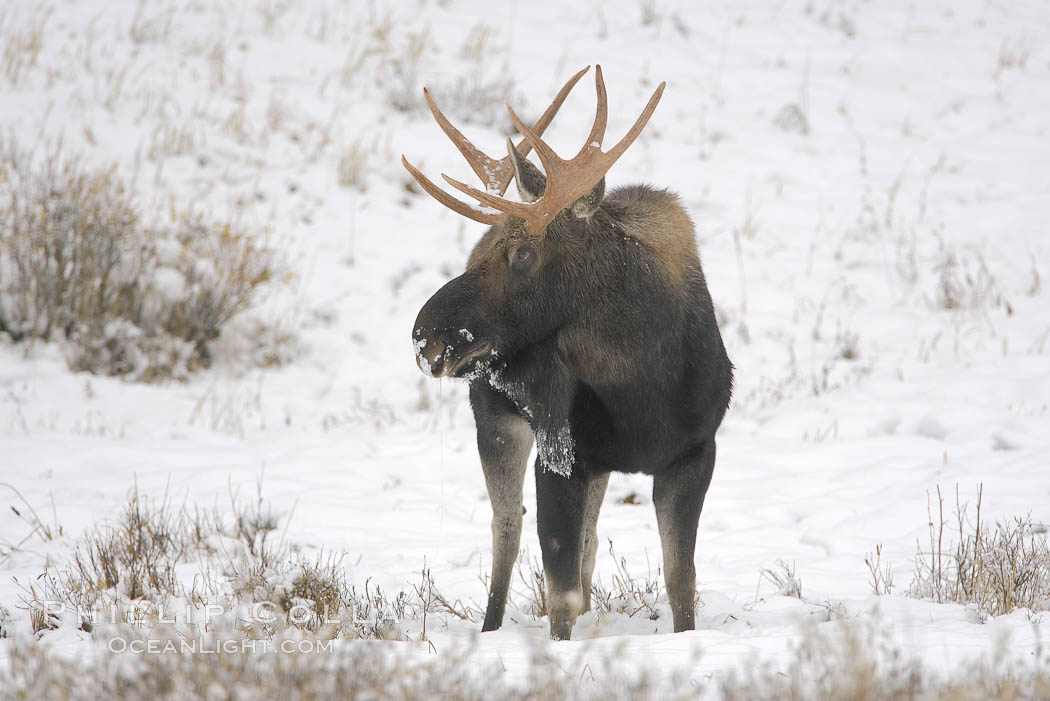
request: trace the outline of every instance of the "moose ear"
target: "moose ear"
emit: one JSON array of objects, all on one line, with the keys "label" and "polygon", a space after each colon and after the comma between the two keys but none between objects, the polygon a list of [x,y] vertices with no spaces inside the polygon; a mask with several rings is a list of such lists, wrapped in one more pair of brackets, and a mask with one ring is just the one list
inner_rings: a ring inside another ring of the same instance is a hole
[{"label": "moose ear", "polygon": [[603,176],[594,187],[585,195],[576,200],[571,206],[570,210],[573,215],[578,218],[590,218],[598,208],[604,197],[605,182]]},{"label": "moose ear", "polygon": [[523,202],[531,203],[536,201],[544,194],[546,186],[546,178],[542,171],[518,152],[509,138],[507,138],[507,148],[514,168],[515,180],[519,194]]}]

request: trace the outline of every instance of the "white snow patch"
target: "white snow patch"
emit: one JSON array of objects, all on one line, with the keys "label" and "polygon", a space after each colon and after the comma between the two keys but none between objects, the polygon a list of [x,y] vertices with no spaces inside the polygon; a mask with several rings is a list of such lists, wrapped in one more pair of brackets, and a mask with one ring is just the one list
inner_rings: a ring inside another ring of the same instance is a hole
[{"label": "white snow patch", "polygon": [[949,429],[938,419],[928,415],[924,415],[919,420],[916,429],[919,434],[937,440],[943,440],[949,435]]},{"label": "white snow patch", "polygon": [[[571,45],[574,57],[604,55],[618,39],[606,75],[622,112],[610,116],[610,130],[629,128],[637,85],[666,78],[669,88],[646,131],[662,138],[637,140],[616,166],[616,181],[675,188],[696,226],[707,281],[736,374],[733,405],[718,435],[718,462],[701,521],[697,559],[702,604],[695,633],[667,636],[669,617],[582,616],[575,637],[550,651],[575,679],[602,668],[602,655],[657,674],[686,670],[699,688],[717,688],[718,676],[751,661],[785,670],[800,618],[878,619],[897,648],[946,673],[979,654],[1023,659],[1050,637],[1048,616],[1005,615],[981,625],[964,607],[904,598],[917,542],[927,536],[927,494],[938,487],[971,499],[982,482],[987,520],[1024,515],[1050,523],[1048,335],[1046,203],[1035,185],[1050,182],[1044,115],[1050,114],[1047,42],[1032,42],[1026,66],[996,66],[1006,38],[1050,35],[1050,15],[1005,2],[999,7],[935,0],[902,11],[892,3],[837,3],[855,31],[848,37],[800,0],[771,4],[663,2],[690,33],[639,30],[633,13],[607,13],[608,37],[577,32],[578,22],[492,23],[488,46]],[[61,137],[65,153],[114,172],[132,188],[147,224],[168,225],[169,202],[189,203],[203,216],[227,217],[287,255],[291,284],[273,286],[252,314],[287,320],[308,350],[286,367],[243,372],[215,366],[162,386],[70,373],[59,343],[16,344],[0,333],[0,476],[65,534],[47,542],[1,503],[0,544],[25,544],[0,554],[0,606],[25,622],[21,587],[67,555],[76,534],[117,514],[132,483],[144,494],[208,506],[225,500],[230,489],[252,496],[261,471],[263,496],[292,520],[282,526],[290,540],[348,554],[346,575],[359,589],[367,577],[392,592],[417,582],[424,560],[445,597],[468,601],[485,597],[476,577],[490,566],[491,528],[465,383],[434,383],[418,375],[403,339],[423,303],[464,260],[485,227],[453,216],[426,195],[404,190],[400,165],[383,156],[394,138],[413,161],[454,168],[458,159],[427,113],[417,84],[406,86],[404,111],[386,73],[426,30],[419,77],[476,75],[477,63],[460,55],[461,28],[476,23],[477,3],[385,4],[381,43],[364,3],[286,3],[275,25],[267,28],[253,0],[152,5],[94,0],[67,4],[43,26],[38,53],[20,75],[0,78],[0,133],[26,148]],[[660,550],[652,509],[607,500],[598,526],[637,575]],[[504,661],[510,673],[525,674],[532,642],[545,638],[545,623],[520,614],[477,642],[478,668]],[[525,70],[510,67],[517,90],[540,107],[566,75],[556,56]],[[361,190],[339,186],[335,175],[352,139],[373,149]],[[782,558],[795,564],[806,602],[778,595],[756,575]],[[873,596],[862,558],[879,543],[898,580],[894,596]],[[771,120],[803,85],[810,134],[786,133]],[[458,648],[480,625],[456,622],[427,628],[439,651]],[[580,86],[550,130],[552,141],[571,144],[575,108],[594,99]],[[32,0],[9,0],[8,36],[29,36]],[[525,483],[523,546],[537,552],[534,482]],[[610,493],[651,493],[650,477],[614,474]],[[733,28],[717,61],[699,37],[712,27]],[[530,416],[523,389],[490,372],[490,382]],[[64,628],[56,632],[71,654],[86,653],[92,644]],[[158,260],[170,267],[179,262],[178,242],[159,243]],[[617,564],[601,547],[595,575],[608,581]],[[569,442],[556,434],[537,443],[556,456]],[[493,130],[463,121],[468,138],[495,138]],[[551,0],[537,0],[535,17],[565,12]],[[140,25],[163,28],[161,39],[130,36]],[[348,76],[347,46],[368,46]],[[225,51],[201,45],[211,35]],[[170,276],[163,294],[180,292]]]}]

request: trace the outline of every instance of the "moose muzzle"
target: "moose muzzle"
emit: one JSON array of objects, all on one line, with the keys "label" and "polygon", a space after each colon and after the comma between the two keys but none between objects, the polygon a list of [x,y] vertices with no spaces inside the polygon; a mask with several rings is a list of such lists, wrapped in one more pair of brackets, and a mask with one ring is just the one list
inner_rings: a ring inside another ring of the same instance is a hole
[{"label": "moose muzzle", "polygon": [[413,328],[413,339],[417,364],[424,373],[432,377],[459,377],[466,373],[477,361],[490,355],[493,349],[492,343],[481,337],[480,330],[478,304],[480,297],[480,285],[476,275],[467,273],[450,281],[431,297],[418,314]]}]

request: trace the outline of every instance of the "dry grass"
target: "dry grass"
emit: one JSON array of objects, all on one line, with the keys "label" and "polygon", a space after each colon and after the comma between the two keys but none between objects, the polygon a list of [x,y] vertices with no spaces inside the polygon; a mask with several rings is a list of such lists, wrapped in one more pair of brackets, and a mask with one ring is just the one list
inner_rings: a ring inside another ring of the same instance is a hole
[{"label": "dry grass", "polygon": [[220,521],[208,512],[189,513],[186,509],[176,509],[166,497],[157,503],[141,494],[136,486],[131,489],[127,501],[114,521],[97,524],[76,542],[64,567],[47,570],[37,579],[42,588],[39,592],[34,584],[24,590],[23,600],[29,612],[34,632],[57,627],[61,622],[55,612],[59,609],[77,610],[81,615],[79,624],[85,631],[93,628],[91,612],[114,606],[121,607],[144,601],[162,605],[171,599],[186,595],[188,591],[177,575],[178,566],[210,553],[215,535],[219,533]]},{"label": "dry grass", "polygon": [[340,186],[365,191],[366,177],[369,171],[369,159],[373,151],[365,147],[359,140],[344,148],[340,154],[337,166],[337,179]]},{"label": "dry grass", "polygon": [[877,544],[873,553],[866,554],[865,559],[865,564],[869,571],[870,581],[874,595],[884,595],[892,593],[894,586],[892,567],[889,563],[882,564],[882,544]]},{"label": "dry grass", "polygon": [[[645,673],[632,680],[611,671],[612,661],[586,678],[577,678],[547,655],[534,654],[524,682],[513,682],[497,664],[471,664],[472,648],[444,652],[439,658],[411,655],[412,650],[360,645],[324,647],[322,642],[312,638],[275,641],[270,654],[240,652],[240,641],[203,638],[188,641],[216,651],[208,654],[136,654],[132,665],[125,654],[104,654],[90,664],[73,662],[50,652],[44,644],[19,641],[5,663],[0,663],[0,699],[43,698],[66,701],[105,698],[151,701],[166,699],[189,701],[232,697],[240,700],[360,698],[394,700],[447,698],[471,700],[498,699],[557,699],[570,698],[614,700],[657,698],[686,699],[696,692],[687,684],[662,684],[658,689]],[[595,681],[595,674],[607,673],[605,681]],[[290,652],[280,649],[285,642]],[[221,643],[232,643],[226,650]]]},{"label": "dry grass", "polygon": [[0,309],[0,329],[17,341],[29,337],[51,341],[57,334],[73,335],[80,320],[103,324],[107,317],[120,317],[131,304],[128,287],[143,270],[146,252],[138,245],[137,214],[122,184],[115,179],[112,171],[85,171],[76,160],[64,158],[59,145],[45,155],[39,166],[32,166],[32,155],[21,152],[12,141],[0,143],[0,183],[6,183],[0,193],[7,214],[0,226],[0,270],[3,297]]},{"label": "dry grass", "polygon": [[929,507],[929,541],[927,547],[917,546],[914,579],[908,591],[910,596],[938,601],[977,605],[982,613],[998,616],[1022,607],[1031,611],[1050,610],[1050,546],[1045,525],[1033,523],[1030,516],[1018,517],[989,524],[982,518],[983,484],[978,491],[975,513],[972,521],[969,505],[961,501],[957,487],[955,511],[946,517],[941,489],[937,487],[937,503]]},{"label": "dry grass", "polygon": [[29,531],[16,543],[0,538],[0,562],[11,553],[20,549],[24,544],[35,536],[43,542],[50,542],[64,534],[62,526],[58,522],[57,515],[54,509],[54,501],[52,496],[52,508],[53,520],[45,521],[33,506],[14,485],[7,482],[0,482],[0,486],[13,493],[21,504],[21,509],[12,504],[9,507],[13,513],[29,527]]},{"label": "dry grass", "polygon": [[493,27],[479,22],[472,27],[460,48],[460,56],[481,66],[492,52],[489,45],[494,33]]},{"label": "dry grass", "polygon": [[144,381],[184,378],[191,371],[212,364],[210,344],[233,317],[252,306],[263,286],[275,276],[275,256],[252,236],[228,222],[213,223],[191,214],[174,212],[168,227],[144,226],[130,194],[113,169],[93,170],[64,154],[60,143],[38,154],[23,151],[11,139],[0,143],[0,207],[7,215],[0,223],[0,333],[15,342],[38,340],[62,342],[71,369]]},{"label": "dry grass", "polygon": [[548,598],[545,575],[540,561],[526,550],[519,557],[516,563],[516,570],[521,587],[516,593],[524,602],[515,602],[515,607],[535,618],[541,618],[548,615]]},{"label": "dry grass", "polygon": [[934,268],[937,274],[934,296],[934,308],[955,311],[992,309],[1001,306],[1008,314],[1012,314],[1012,306],[1003,293],[998,281],[987,265],[982,255],[966,251],[958,251],[942,243],[939,260]]},{"label": "dry grass", "polygon": [[874,624],[842,623],[807,627],[782,665],[744,663],[737,672],[714,678],[686,669],[662,677],[651,670],[626,669],[615,653],[579,672],[542,648],[533,651],[528,664],[516,680],[496,663],[480,663],[471,644],[426,655],[420,648],[335,641],[316,635],[279,636],[264,642],[214,634],[170,635],[142,639],[129,629],[116,628],[99,636],[98,653],[77,659],[56,655],[47,644],[18,636],[9,641],[9,653],[0,664],[0,699],[48,698],[68,700],[106,698],[137,699],[312,699],[345,698],[411,699],[453,698],[460,699],[686,699],[704,695],[729,699],[776,699],[850,701],[882,699],[910,699],[963,701],[1045,699],[1050,692],[1050,678],[1045,651],[1026,664],[1010,664],[1001,653],[963,666],[948,680],[903,657]]},{"label": "dry grass", "polygon": [[18,87],[38,65],[39,57],[44,44],[44,32],[54,12],[54,8],[42,4],[22,17],[17,9],[0,8],[0,71],[7,79],[12,87]]},{"label": "dry grass", "polygon": [[[514,82],[506,76],[501,76],[488,80],[476,76],[461,76],[454,80],[433,86],[431,91],[436,102],[447,117],[457,125],[474,124],[481,126],[494,127],[508,135],[516,133],[507,113],[505,105],[509,103],[515,106],[516,110],[520,110],[525,100],[516,92]],[[421,102],[417,95],[417,102]]]},{"label": "dry grass", "polygon": [[811,626],[793,647],[785,668],[778,669],[771,665],[745,665],[721,684],[721,697],[725,699],[777,699],[837,701],[914,700],[974,701],[992,699],[1004,701],[1045,699],[1050,693],[1050,660],[1044,651],[1026,665],[1012,665],[1006,662],[1001,647],[991,659],[983,658],[959,668],[950,679],[924,669],[916,660],[906,659],[876,623],[841,622],[822,627]]},{"label": "dry grass", "polygon": [[[437,649],[427,631],[453,619],[476,623],[480,609],[442,596],[425,565],[417,585],[390,595],[367,580],[361,589],[347,583],[341,558],[322,553],[309,558],[279,537],[280,519],[261,498],[261,489],[254,499],[241,499],[231,492],[232,513],[174,507],[168,499],[149,500],[134,489],[114,522],[96,527],[76,544],[62,574],[45,573],[39,600],[27,600],[29,621],[0,608],[0,637],[8,637],[6,661],[0,663],[0,698],[215,698],[218,690],[236,689],[238,699],[362,697],[415,699],[439,696],[458,698],[689,698],[706,689],[727,698],[856,699],[1036,699],[1050,692],[1046,653],[1037,651],[1034,663],[1024,666],[1007,664],[1004,645],[998,656],[963,668],[948,680],[933,675],[898,652],[878,622],[810,626],[799,638],[784,666],[752,665],[726,677],[689,682],[689,669],[667,679],[618,667],[613,657],[582,675],[553,662],[558,658],[538,650],[522,682],[511,682],[496,669],[480,669],[471,649]],[[45,596],[117,610],[116,620],[80,621],[99,649],[88,664],[55,657],[35,639],[70,622],[46,606]],[[634,578],[609,544],[617,569],[611,589],[595,586],[596,611],[653,617],[662,609],[658,570]],[[218,607],[225,613],[201,626],[199,621],[172,623],[162,620],[162,612],[183,601],[205,610]],[[794,569],[783,563],[767,577],[782,589],[802,593]],[[540,615],[545,599],[542,574],[535,559],[524,558],[533,568],[522,578],[537,585],[534,614]],[[362,639],[426,642],[431,657],[418,648],[385,648],[355,644]],[[197,559],[202,575],[188,588],[175,570]],[[265,604],[266,619],[248,616],[259,603]],[[980,553],[984,535],[970,546]]]},{"label": "dry grass", "polygon": [[599,577],[592,585],[592,599],[595,611],[600,614],[609,613],[622,613],[630,617],[641,615],[651,620],[658,620],[662,614],[667,614],[666,597],[661,597],[662,581],[660,569],[647,566],[645,577],[636,577],[631,574],[625,558],[616,556],[612,540],[609,540],[609,552],[615,562],[616,572],[612,575],[611,586],[607,588]]},{"label": "dry grass", "polygon": [[[639,577],[632,574],[625,558],[617,557],[612,540],[609,540],[609,551],[614,561],[616,569],[608,585],[602,579],[599,573],[595,571],[590,594],[593,609],[600,617],[611,613],[623,614],[629,617],[643,616],[651,620],[657,620],[669,613],[666,597],[662,593],[662,579],[660,569],[647,566],[645,577]],[[548,592],[543,568],[539,560],[525,551],[519,558],[516,564],[519,586],[509,604],[534,618],[542,618],[548,615]]]},{"label": "dry grass", "polygon": [[[117,518],[94,526],[74,544],[66,563],[50,567],[23,590],[22,602],[32,634],[59,628],[70,615],[79,617],[72,623],[89,633],[114,618],[131,619],[139,623],[136,635],[155,628],[163,612],[170,609],[221,610],[225,616],[207,625],[212,632],[238,633],[252,639],[272,639],[293,630],[329,638],[408,640],[425,640],[429,617],[446,626],[449,620],[476,622],[481,614],[479,607],[443,596],[425,565],[418,584],[390,593],[367,579],[361,588],[347,581],[341,557],[321,552],[312,557],[278,535],[279,517],[261,496],[261,485],[254,499],[241,499],[231,491],[231,514],[222,510],[175,507],[167,497],[152,501],[133,487]],[[18,628],[20,619],[7,615],[0,630]],[[195,631],[193,621],[184,621],[180,632]]]},{"label": "dry grass", "polygon": [[1006,38],[1001,43],[993,76],[997,81],[1007,70],[1025,70],[1032,52],[1031,42],[1025,37],[1019,38]]},{"label": "dry grass", "polygon": [[[386,65],[387,75],[384,81],[387,104],[397,111],[409,113],[421,110],[419,75],[419,66],[430,42],[429,29],[424,29],[415,33],[408,33],[404,38],[405,46],[394,52],[394,56]],[[382,37],[386,37],[381,24],[376,26],[375,32],[383,32]]]},{"label": "dry grass", "polygon": [[802,588],[801,579],[797,576],[795,565],[782,560],[778,560],[775,568],[767,568],[760,571],[760,576],[775,587],[777,594],[795,598],[802,599]]}]

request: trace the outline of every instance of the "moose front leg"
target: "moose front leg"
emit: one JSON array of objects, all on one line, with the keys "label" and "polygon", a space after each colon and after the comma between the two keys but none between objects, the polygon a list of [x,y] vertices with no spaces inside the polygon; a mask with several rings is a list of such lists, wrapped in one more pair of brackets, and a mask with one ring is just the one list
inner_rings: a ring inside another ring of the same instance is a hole
[{"label": "moose front leg", "polygon": [[579,470],[567,477],[547,468],[538,458],[535,468],[537,491],[537,509],[538,531],[548,592],[548,611],[551,638],[558,640],[569,640],[576,617],[584,610],[584,594],[581,579],[581,565],[584,540],[583,529],[587,507],[588,483]]},{"label": "moose front leg", "polygon": [[548,608],[551,638],[568,639],[577,616],[584,608],[581,571],[589,482],[586,471],[577,461],[575,440],[572,432],[570,415],[578,387],[570,369],[559,355],[554,343],[532,349],[530,365],[516,367],[502,382],[520,412],[527,418],[535,436],[537,453],[534,472],[537,486],[537,519],[543,562],[548,588]]},{"label": "moose front leg", "polygon": [[673,618],[674,632],[695,629],[695,607],[696,585],[694,557],[698,523],[705,495],[712,477],[715,455],[715,444],[712,437],[693,449],[666,470],[654,476],[653,496],[664,560],[664,576]]},{"label": "moose front leg", "polygon": [[476,419],[478,447],[493,513],[492,522],[492,569],[487,606],[482,632],[496,630],[502,626],[510,580],[519,549],[522,524],[522,491],[528,457],[533,443],[533,433],[526,421],[518,416],[505,397],[481,386],[472,386],[470,396]]}]

